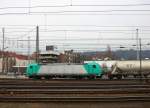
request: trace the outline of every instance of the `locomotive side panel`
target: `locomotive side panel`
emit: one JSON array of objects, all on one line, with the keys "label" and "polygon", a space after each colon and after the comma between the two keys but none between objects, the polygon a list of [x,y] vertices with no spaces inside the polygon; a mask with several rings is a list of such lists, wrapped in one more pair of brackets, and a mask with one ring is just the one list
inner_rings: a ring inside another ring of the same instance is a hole
[{"label": "locomotive side panel", "polygon": [[98,76],[102,75],[102,70],[100,66],[99,65],[99,64],[92,62],[94,63],[87,63],[83,65],[79,65],[71,64],[70,65],[64,64],[59,65],[59,64],[44,65],[34,64],[30,64],[27,68],[26,76],[27,75],[29,77],[33,77],[40,76],[38,77],[47,76],[45,77],[52,76]]},{"label": "locomotive side panel", "polygon": [[87,75],[88,74],[82,65],[54,65],[48,66],[50,65],[44,65],[46,66],[41,66],[41,67],[38,74],[36,75]]}]

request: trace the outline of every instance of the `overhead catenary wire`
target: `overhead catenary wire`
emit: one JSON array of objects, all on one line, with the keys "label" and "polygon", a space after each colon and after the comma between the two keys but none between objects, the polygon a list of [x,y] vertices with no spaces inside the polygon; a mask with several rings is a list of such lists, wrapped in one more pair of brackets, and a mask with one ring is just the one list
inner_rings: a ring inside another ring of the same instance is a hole
[{"label": "overhead catenary wire", "polygon": [[71,13],[57,12],[32,12],[34,13],[30,12],[32,13],[27,12],[25,13],[0,13],[0,17],[2,15],[31,15],[29,16],[34,15],[63,15],[61,16],[66,15],[70,15],[68,16],[75,15],[81,15],[82,16],[87,15],[85,16],[94,15],[113,15],[111,16],[117,15],[132,16],[137,15],[135,16],[142,15],[147,16],[148,15],[149,17],[150,13],[144,13],[146,14],[142,13],[136,13],[138,14],[134,13],[129,14],[121,13],[104,13],[106,14],[102,13],[82,13],[84,12],[80,13]]},{"label": "overhead catenary wire", "polygon": [[116,10],[111,9],[107,10],[97,10],[91,11],[93,10],[88,10],[80,11],[82,10],[78,11],[76,10],[72,11],[74,10],[70,11],[64,11],[66,10],[57,11],[38,11],[22,12],[11,12],[13,13],[9,12],[1,12],[0,15],[43,15],[41,14],[47,15],[52,14],[56,15],[54,14],[59,15],[68,15],[66,14],[70,15],[68,14],[73,15],[80,15],[81,12],[85,14],[81,14],[82,15],[91,15],[89,14],[96,15],[101,15],[99,14],[104,15],[120,15],[118,14],[123,15],[150,15],[150,13],[129,13],[131,14],[123,13],[124,14],[120,13],[111,13],[114,12],[150,12],[150,9],[133,9],[135,10],[131,9],[133,10],[130,9],[126,10],[128,9],[124,10],[118,9]]},{"label": "overhead catenary wire", "polygon": [[[40,15],[150,15],[150,10],[103,10],[89,11],[91,10],[87,11],[65,11],[61,10],[63,11],[31,11],[30,13],[28,12],[0,12],[0,15],[31,15],[29,16],[35,15],[33,16]],[[120,12],[131,12],[129,13],[118,13]],[[119,12],[117,13],[112,13],[114,12]],[[138,12],[138,13],[134,13],[134,12]],[[142,13],[139,13],[140,11]],[[148,13],[143,13],[146,12]]]},{"label": "overhead catenary wire", "polygon": [[[1,15],[42,15],[150,15],[150,11],[148,7],[150,4],[115,4],[113,5],[97,4],[91,5],[93,4],[79,4],[72,2],[72,0],[70,0],[71,2],[66,5],[49,5],[45,6],[38,4],[40,5],[33,5],[31,4],[31,0],[29,0],[29,5],[26,7],[25,8],[21,6],[19,8],[11,7],[4,7],[0,8],[1,12],[0,16]],[[91,40],[95,41],[96,39],[92,38],[94,39],[67,39],[68,42],[65,41],[66,39],[60,39],[62,38],[56,39],[51,39],[45,36],[44,35],[44,33],[50,34],[51,37],[52,35],[52,33],[47,33],[50,32],[63,32],[67,30],[65,29],[58,29],[54,30],[48,29],[49,30],[41,29],[41,31],[40,31],[42,36],[41,40],[41,44],[46,44],[45,42],[47,41],[52,42],[50,41],[56,42],[60,40],[62,43],[63,44],[68,44],[71,46],[75,45],[79,47],[79,45],[84,46],[86,47],[87,43],[84,43],[80,44],[79,41],[80,42],[84,40],[87,41]],[[31,36],[29,33],[28,35],[28,30],[12,30],[12,32],[10,28],[10,30],[6,31],[6,35],[7,35],[9,40],[12,41],[10,40],[18,41],[19,39],[20,43],[22,43],[26,43],[26,39],[21,38],[24,36]],[[124,33],[129,32],[130,34],[130,30],[124,31],[107,31],[109,30],[108,27],[106,31],[102,31],[102,30],[98,28],[92,30],[86,29],[82,30],[78,29],[72,30],[74,29],[68,29],[68,31],[66,32],[103,32],[101,33],[107,32]],[[81,11],[77,11],[78,6],[79,7],[82,7],[86,9],[86,7],[90,7],[92,8],[96,7],[96,8],[101,6],[102,7],[108,7],[113,9],[107,10],[92,10],[94,11],[89,10]],[[48,11],[48,13],[43,13],[45,12],[37,13],[33,13],[31,12],[41,12],[36,9],[44,9],[48,8],[49,9],[54,8],[58,8],[60,7],[62,13],[61,13],[58,11]],[[124,39],[119,39],[101,39],[104,40],[108,40],[109,42],[114,40],[115,41],[121,41]],[[33,31],[31,40],[32,41],[35,41],[34,36],[35,31]],[[22,13],[21,10],[22,9],[26,9],[27,11]],[[46,25],[40,25],[44,28],[45,26],[48,27],[48,24],[44,24]],[[35,27],[35,25],[31,25],[33,26],[21,26],[24,27]],[[76,7],[75,8],[72,13],[70,7],[72,8]],[[141,40],[149,40],[149,38],[145,38],[145,37]],[[70,41],[78,42],[78,43],[68,43]],[[9,38],[9,35],[14,35],[14,37]],[[114,7],[118,9],[116,10],[115,12],[113,8]],[[130,9],[135,9],[131,13]],[[141,34],[147,33],[142,31]],[[87,44],[92,46],[95,44]],[[145,10],[141,7],[146,7]],[[129,39],[123,40],[127,42],[128,40]],[[14,11],[10,12],[12,11],[8,11],[12,9]],[[137,26],[140,27],[146,27],[144,26]],[[42,45],[43,49],[44,48],[46,47]],[[119,9],[121,7],[123,7],[123,9]],[[134,40],[132,37],[130,40]],[[68,25],[67,28],[68,26],[70,27],[72,25]],[[136,26],[130,26],[133,27],[138,27]],[[24,45],[23,47],[26,47],[25,44]],[[50,24],[49,27],[52,27]],[[42,38],[46,37],[43,40]],[[32,43],[34,46],[34,42]],[[46,43],[48,44],[52,44],[50,43]],[[102,45],[102,42],[101,44],[98,45]],[[134,30],[132,31],[131,29],[132,33]],[[70,34],[68,33],[70,35],[72,34],[70,33]],[[16,8],[16,13],[15,11]],[[136,10],[135,8],[136,6]],[[4,13],[3,11],[4,9]],[[79,26],[81,26],[80,24]],[[148,29],[147,31],[149,31]],[[62,35],[64,35],[63,33]],[[56,45],[55,43],[54,45]],[[127,10],[128,9],[130,10]],[[18,11],[19,10],[21,11]],[[57,37],[57,34],[56,35]],[[112,45],[113,47],[113,44]],[[82,48],[81,49],[82,51]]]},{"label": "overhead catenary wire", "polygon": [[[64,32],[68,31],[69,33],[69,31],[74,32],[103,32],[101,33],[105,32],[108,33],[106,32],[110,33],[108,32],[114,33],[112,32],[117,33],[124,33],[134,31],[136,30],[130,30],[122,29],[118,30],[112,29],[56,29],[52,30],[46,29],[48,30],[42,29],[41,28],[40,32]],[[30,30],[32,31],[27,31],[23,30],[23,31],[22,30],[14,31],[8,31],[4,33],[17,33],[15,32],[19,33],[17,32],[28,32],[26,33],[31,32],[36,32],[34,31],[35,29]],[[150,29],[148,30],[149,29],[145,30],[141,30],[143,31],[141,32],[150,31]]]},{"label": "overhead catenary wire", "polygon": [[[150,3],[128,3],[122,4],[124,3],[117,3],[117,2],[112,4],[98,3],[94,1],[92,1],[96,3],[95,4],[91,4],[83,3],[82,2],[76,3],[75,1],[71,0],[67,3],[66,2],[62,4],[57,5],[59,4],[56,1],[56,4],[51,5],[47,5],[48,3],[46,5],[42,5],[38,4],[34,5],[34,2],[33,5],[31,0],[28,0],[28,4],[25,6],[11,6],[7,5],[9,6],[0,7],[1,12],[0,15],[34,15],[38,14],[40,15],[44,14],[46,15],[51,14],[55,14],[59,15],[63,14],[64,15],[68,13],[71,14],[72,16],[75,12],[77,14],[82,13],[82,14],[83,15],[88,15],[90,11],[90,15],[92,12],[93,16],[96,13],[102,14],[102,13],[107,13],[106,15],[112,15],[111,14],[107,14],[111,12],[112,14],[113,15],[117,13],[112,13],[113,12],[127,12],[131,11],[136,12],[149,12],[150,10],[148,8],[144,9],[139,9],[139,7],[148,6],[146,7],[150,6]],[[64,10],[67,6],[67,8],[71,7],[75,7],[77,9],[79,7],[138,7],[138,9],[117,9],[95,10],[86,10],[82,11],[72,10],[71,12],[70,8],[69,11],[65,10]],[[45,9],[50,8],[59,8],[59,6],[61,10],[59,11],[46,11],[48,12],[42,11],[32,11],[36,9],[47,8]],[[25,12],[9,12],[9,11],[10,8],[10,10],[14,9],[16,11],[20,9],[24,9],[27,11]],[[145,15],[149,15],[149,13],[143,14],[144,13],[139,13],[138,14]],[[129,14],[132,15],[136,14],[138,13],[132,13],[133,14]],[[87,14],[83,14],[83,13],[85,13]],[[119,13],[116,14],[120,14],[121,13]],[[6,11],[8,11],[8,12],[5,12]],[[4,11],[3,13],[3,9]],[[72,15],[71,13],[72,13],[73,13]],[[102,15],[104,15],[106,14],[104,14]]]},{"label": "overhead catenary wire", "polygon": [[[82,10],[78,11],[63,11],[65,10],[59,11],[33,11],[29,13],[32,14],[47,14],[45,15],[52,14],[60,14],[65,13],[63,14],[68,13],[68,14],[71,13],[69,14],[73,13],[85,13],[86,16],[87,12],[89,14],[90,13],[94,14],[92,13],[96,14],[94,13],[108,13],[109,16],[110,13],[114,14],[112,13],[113,12],[150,12],[150,9],[146,9],[148,10],[145,9],[143,10],[93,10],[95,11],[90,10],[80,11]],[[144,15],[145,14],[146,15],[150,15],[150,13],[140,13]],[[103,14],[103,15],[107,15],[107,14]],[[81,14],[83,15],[85,14]],[[128,15],[130,15],[129,13]],[[115,14],[117,13],[114,13]],[[121,13],[118,13],[119,14]]]},{"label": "overhead catenary wire", "polygon": [[[63,25],[57,24],[54,25],[54,24],[49,25],[48,23],[46,26],[88,26],[101,27],[150,27],[150,26],[140,25],[91,25],[87,24],[83,25],[77,25],[73,24],[67,25],[68,24]],[[14,29],[18,26],[20,27],[18,28],[19,30],[21,26],[22,27],[35,27],[35,25],[27,25],[29,24],[25,25],[18,25],[12,24],[14,25],[0,25],[0,27],[7,27],[7,26],[12,28],[8,28],[10,29]],[[39,24],[40,28],[41,27],[46,25]],[[25,28],[22,28],[23,29]]]},{"label": "overhead catenary wire", "polygon": [[[95,38],[77,38],[79,39],[75,38],[69,39],[55,38],[57,39],[41,39],[38,41],[66,41],[64,40],[73,41],[80,41],[87,40],[85,41],[95,40],[96,42],[97,38],[93,39]],[[117,41],[118,40],[119,41],[123,40],[121,41],[128,40],[137,40],[134,38],[104,38],[101,40],[109,40],[114,41],[112,40]],[[23,41],[21,42],[25,41],[29,41],[26,39],[12,38],[10,38],[6,37],[10,40],[8,41]],[[142,38],[142,40],[150,40],[150,38]],[[34,39],[30,39],[30,41],[37,41]]]},{"label": "overhead catenary wire", "polygon": [[109,5],[111,4],[100,4],[90,5],[88,4],[84,5],[78,4],[74,4],[70,3],[72,4],[60,5],[41,5],[31,6],[31,4],[28,5],[30,6],[14,6],[10,7],[12,6],[8,7],[0,7],[0,10],[9,9],[23,9],[21,8],[27,9],[25,8],[29,9],[36,8],[41,8],[56,7],[74,7],[72,6],[79,7],[85,7],[83,6],[87,7],[92,6],[92,7],[97,6],[95,7],[100,6],[105,6],[103,7],[108,6],[106,7],[111,6],[118,6],[116,7],[121,6],[128,7],[128,6],[132,7],[130,6],[149,6],[150,4],[149,3],[145,4],[147,3],[132,4],[119,4],[115,5],[117,4],[111,5],[113,4]]}]

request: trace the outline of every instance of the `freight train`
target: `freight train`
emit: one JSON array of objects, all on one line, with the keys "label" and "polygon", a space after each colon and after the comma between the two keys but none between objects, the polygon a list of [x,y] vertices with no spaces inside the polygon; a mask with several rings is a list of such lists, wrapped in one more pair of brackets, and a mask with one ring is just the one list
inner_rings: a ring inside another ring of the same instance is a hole
[{"label": "freight train", "polygon": [[[148,77],[149,74],[150,76],[150,60],[143,60],[142,59],[141,64],[139,60],[127,60],[123,61],[117,60],[111,60],[109,61],[95,61],[93,62],[98,63],[101,67],[103,71],[102,73],[108,76],[109,79],[113,79],[115,77],[118,79],[122,79],[123,77],[127,77],[133,75],[131,76],[138,77]],[[94,61],[85,61],[85,63],[90,63]]]},{"label": "freight train", "polygon": [[78,64],[80,65],[74,64],[47,64],[49,65],[32,64],[28,65],[27,68],[26,75],[30,78],[46,78],[46,79],[58,77],[67,78],[86,78],[91,79],[100,78],[103,76],[105,76],[109,78],[110,79],[116,78],[118,79],[122,79],[123,77],[127,77],[130,75],[137,77],[142,75],[146,78],[149,74],[150,76],[150,60],[142,60],[140,65],[140,61],[135,60],[121,61],[117,60],[113,60],[111,61],[85,61],[84,64]]}]

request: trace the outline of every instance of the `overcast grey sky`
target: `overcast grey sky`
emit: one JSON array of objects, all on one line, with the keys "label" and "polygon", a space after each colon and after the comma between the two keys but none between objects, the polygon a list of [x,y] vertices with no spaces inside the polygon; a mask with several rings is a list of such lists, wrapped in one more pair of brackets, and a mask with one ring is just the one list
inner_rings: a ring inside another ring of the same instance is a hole
[{"label": "overcast grey sky", "polygon": [[[142,39],[142,44],[150,43],[150,1],[148,0],[0,0],[0,28],[5,27],[5,35],[6,37],[5,46],[9,48],[6,50],[12,51],[16,51],[20,53],[27,53],[28,50],[27,41],[29,35],[31,39],[35,40],[35,29],[38,24],[40,28],[40,49],[43,51],[46,45],[53,45],[57,46],[57,50],[61,50],[72,49],[81,51],[86,50],[105,50],[108,44],[111,45],[111,49],[117,49],[120,45],[130,47],[131,49],[131,45],[135,44],[136,30],[138,27],[139,31],[139,35]],[[35,47],[34,41],[31,41],[30,43],[32,47],[31,50],[34,51]],[[142,49],[149,49],[150,46],[145,45]],[[2,42],[2,31],[0,35]],[[124,40],[130,38],[134,40]],[[110,40],[113,38],[114,40]],[[114,39],[117,38],[118,40]],[[17,41],[22,40],[24,41]]]}]

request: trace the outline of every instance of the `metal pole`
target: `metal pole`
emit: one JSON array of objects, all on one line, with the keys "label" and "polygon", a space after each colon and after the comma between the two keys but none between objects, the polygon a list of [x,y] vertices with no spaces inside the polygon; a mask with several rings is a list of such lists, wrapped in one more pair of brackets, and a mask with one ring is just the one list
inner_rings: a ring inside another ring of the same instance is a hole
[{"label": "metal pole", "polygon": [[136,44],[137,48],[137,59],[138,61],[140,57],[139,56],[139,40],[138,33],[139,29],[136,29],[136,42],[137,46]]},{"label": "metal pole", "polygon": [[28,62],[30,65],[30,37],[28,37]]},{"label": "metal pole", "polygon": [[140,56],[139,54],[140,60],[140,78],[142,81],[142,55],[141,51],[142,53],[141,44],[141,38],[139,39],[140,51]]},{"label": "metal pole", "polygon": [[6,29],[2,28],[3,37],[3,41],[2,52],[2,73],[4,73],[4,45],[5,47],[4,42],[5,38],[4,40],[5,36],[5,30]]},{"label": "metal pole", "polygon": [[36,63],[39,63],[39,26],[37,26],[36,29]]}]

